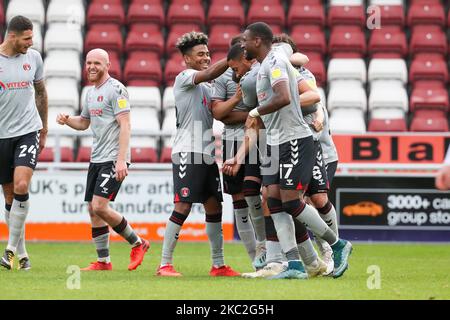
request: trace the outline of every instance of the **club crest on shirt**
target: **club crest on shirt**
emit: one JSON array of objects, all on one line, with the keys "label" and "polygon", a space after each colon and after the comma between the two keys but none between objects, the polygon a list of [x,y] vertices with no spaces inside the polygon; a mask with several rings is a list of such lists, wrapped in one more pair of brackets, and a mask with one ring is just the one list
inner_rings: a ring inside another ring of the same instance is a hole
[{"label": "club crest on shirt", "polygon": [[30,71],[31,69],[31,65],[27,63],[23,64],[23,69],[26,71]]}]

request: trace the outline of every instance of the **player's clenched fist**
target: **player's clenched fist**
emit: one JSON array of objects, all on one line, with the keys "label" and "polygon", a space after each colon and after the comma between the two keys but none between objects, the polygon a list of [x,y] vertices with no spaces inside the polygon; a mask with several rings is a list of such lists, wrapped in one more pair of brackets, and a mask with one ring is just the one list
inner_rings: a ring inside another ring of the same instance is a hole
[{"label": "player's clenched fist", "polygon": [[239,171],[241,164],[237,162],[238,161],[234,158],[233,158],[226,160],[223,164],[223,168],[222,170],[224,174],[231,176],[236,176]]},{"label": "player's clenched fist", "polygon": [[67,124],[67,122],[70,116],[66,114],[61,113],[57,115],[56,122],[61,125],[63,125]]}]

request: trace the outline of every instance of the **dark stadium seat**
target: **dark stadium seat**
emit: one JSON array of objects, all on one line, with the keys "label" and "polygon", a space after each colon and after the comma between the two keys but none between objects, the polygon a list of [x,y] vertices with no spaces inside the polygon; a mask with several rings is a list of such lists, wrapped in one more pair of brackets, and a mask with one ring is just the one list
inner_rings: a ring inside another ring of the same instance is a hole
[{"label": "dark stadium seat", "polygon": [[167,55],[170,56],[174,53],[178,53],[179,52],[175,45],[179,37],[181,37],[184,33],[192,31],[202,31],[202,28],[195,24],[187,24],[183,25],[179,24],[181,25],[176,25],[172,26],[169,32],[166,43],[166,46],[165,50]]},{"label": "dark stadium seat", "polygon": [[368,52],[372,57],[377,58],[402,58],[406,56],[408,52],[408,46],[405,33],[401,27],[397,26],[384,26],[380,29],[374,29],[371,33],[371,35],[368,46]]},{"label": "dark stadium seat", "polygon": [[172,163],[171,155],[172,149],[169,147],[165,147],[162,149],[161,156],[159,162],[164,163]]},{"label": "dark stadium seat", "polygon": [[112,23],[120,25],[124,24],[125,20],[125,16],[124,9],[122,4],[110,3],[103,3],[97,2],[99,3],[90,3],[87,13],[87,24],[89,25],[99,23]]},{"label": "dark stadium seat", "polygon": [[395,25],[401,27],[405,26],[405,20],[404,7],[401,5],[379,5],[378,7],[380,10],[380,22],[382,27],[384,27],[390,25]]},{"label": "dark stadium seat", "polygon": [[195,24],[201,28],[205,23],[205,14],[204,9],[201,3],[197,4],[193,2],[189,4],[189,1],[178,1],[171,4],[168,11],[167,18],[167,25],[172,26],[175,24]]},{"label": "dark stadium seat", "polygon": [[412,31],[410,43],[410,51],[411,55],[419,53],[439,53],[446,56],[448,46],[447,39],[446,35],[440,26],[434,25],[418,25],[413,28]]},{"label": "dark stadium seat", "polygon": [[102,48],[108,51],[114,51],[121,55],[123,48],[123,44],[122,35],[118,27],[114,28],[114,25],[93,25],[87,33],[86,35],[84,48],[86,52],[95,48]]},{"label": "dark stadium seat", "polygon": [[425,54],[417,54],[412,63],[409,70],[409,81],[413,83],[419,80],[438,80],[444,83],[448,83],[448,72],[446,60],[439,54]]},{"label": "dark stadium seat", "polygon": [[359,26],[335,26],[331,32],[328,49],[330,54],[332,58],[361,58],[365,56],[366,52],[366,42],[364,33]]},{"label": "dark stadium seat", "polygon": [[289,28],[299,24],[305,25],[312,24],[317,25],[323,27],[325,26],[325,16],[324,9],[322,4],[299,3],[297,4],[291,4],[288,11],[287,20],[287,24]]},{"label": "dark stadium seat", "polygon": [[410,101],[410,111],[413,112],[420,109],[436,109],[441,110],[448,111],[449,107],[449,99],[448,92],[444,84],[440,82],[437,82],[438,85],[430,85],[430,81],[418,81],[414,86],[411,94]]},{"label": "dark stadium seat", "polygon": [[211,27],[209,34],[209,40],[208,47],[211,54],[218,51],[228,51],[230,46],[230,42],[232,38],[240,33],[240,28],[236,25],[215,25]]},{"label": "dark stadium seat", "polygon": [[183,57],[180,55],[173,55],[167,62],[165,68],[164,74],[164,78],[166,86],[172,86],[177,75],[186,68]]},{"label": "dark stadium seat", "polygon": [[360,5],[331,5],[328,10],[328,15],[327,13],[328,21],[328,26],[333,27],[339,25],[351,25],[360,26],[361,28],[365,25],[366,19],[364,7]]},{"label": "dark stadium seat", "polygon": [[76,158],[76,162],[90,162],[91,151],[91,147],[88,147],[80,146],[78,150],[78,153]]},{"label": "dark stadium seat", "polygon": [[[285,25],[285,14],[284,9],[282,5],[273,1],[268,1],[252,1],[249,7],[247,15],[247,25],[252,23],[261,21],[268,23],[272,27],[278,26],[281,30]],[[278,33],[277,31],[273,33]]]},{"label": "dark stadium seat", "polygon": [[164,39],[159,25],[153,24],[133,23],[130,28],[125,44],[125,49],[127,52],[136,51],[152,51],[158,54],[160,58],[164,53]]},{"label": "dark stadium seat", "polygon": [[291,33],[292,38],[301,52],[316,52],[323,56],[326,54],[327,48],[325,34],[320,26],[316,25],[297,25],[292,28]]},{"label": "dark stadium seat", "polygon": [[165,25],[165,18],[164,9],[162,4],[160,0],[134,0],[130,5],[128,9],[127,18],[128,24],[141,23],[150,23],[159,25],[161,27]]},{"label": "dark stadium seat", "polygon": [[156,151],[154,148],[140,147],[134,147],[136,148],[131,148],[131,161],[134,163],[145,163],[152,162],[150,163],[158,162],[158,156]]},{"label": "dark stadium seat", "polygon": [[240,2],[226,1],[213,1],[209,8],[208,19],[208,25],[210,26],[218,24],[231,24],[236,25],[240,27],[245,24],[245,16],[243,7]]},{"label": "dark stadium seat", "polygon": [[440,111],[436,110],[420,110],[416,111],[412,120],[410,131],[417,132],[449,132],[448,120],[445,112]]},{"label": "dark stadium seat", "polygon": [[127,85],[152,86],[159,86],[162,81],[162,72],[160,60],[158,55],[153,52],[149,52],[135,51],[136,52],[131,52],[125,64],[124,71],[124,81]]},{"label": "dark stadium seat", "polygon": [[408,26],[412,26],[420,24],[434,24],[439,26],[444,27],[446,23],[446,18],[445,14],[444,7],[439,1],[434,2],[432,1],[421,1],[412,3],[409,9],[407,19]]},{"label": "dark stadium seat", "polygon": [[368,131],[377,132],[403,132],[407,131],[407,128],[406,119],[402,118],[404,119],[371,119],[369,122],[369,126]]}]

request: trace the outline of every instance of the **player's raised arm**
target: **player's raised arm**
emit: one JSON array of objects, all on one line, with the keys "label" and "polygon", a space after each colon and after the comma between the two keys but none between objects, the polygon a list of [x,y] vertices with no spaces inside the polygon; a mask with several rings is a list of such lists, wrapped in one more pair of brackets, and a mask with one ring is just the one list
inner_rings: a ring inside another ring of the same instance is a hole
[{"label": "player's raised arm", "polygon": [[57,115],[56,122],[61,125],[66,125],[76,130],[78,130],[82,131],[88,129],[90,124],[90,119],[82,116],[72,116],[62,113],[61,113]]}]

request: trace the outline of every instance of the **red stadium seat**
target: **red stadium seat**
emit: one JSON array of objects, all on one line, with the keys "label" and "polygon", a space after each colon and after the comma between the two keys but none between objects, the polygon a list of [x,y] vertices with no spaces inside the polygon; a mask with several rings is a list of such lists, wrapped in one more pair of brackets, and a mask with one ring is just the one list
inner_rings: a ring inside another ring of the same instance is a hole
[{"label": "red stadium seat", "polygon": [[53,162],[54,160],[54,149],[50,147],[46,147],[39,153],[38,158],[38,162]]},{"label": "red stadium seat", "polygon": [[364,8],[362,5],[330,5],[328,12],[328,26],[333,27],[339,25],[353,25],[360,26],[361,28],[365,25],[366,19]]},{"label": "red stadium seat", "polygon": [[122,4],[109,3],[96,3],[90,3],[87,14],[87,24],[89,25],[97,23],[112,23],[116,24],[121,25],[125,22],[125,16],[124,9]]},{"label": "red stadium seat", "polygon": [[292,28],[291,35],[292,38],[301,52],[316,52],[323,56],[326,54],[327,48],[326,40],[324,32],[320,26],[310,25],[297,25]]},{"label": "red stadium seat", "polygon": [[305,4],[292,4],[289,8],[287,20],[288,27],[292,27],[298,24],[306,25],[311,24],[318,25],[324,28],[325,24],[325,15],[322,3],[316,4],[303,3]]},{"label": "red stadium seat", "polygon": [[368,50],[369,54],[373,57],[380,58],[402,58],[406,56],[408,52],[408,47],[405,33],[404,33],[403,29],[397,26],[385,26],[380,29],[374,29],[371,34],[369,42]]},{"label": "red stadium seat", "polygon": [[430,86],[428,81],[418,81],[415,85],[412,91],[410,99],[410,111],[413,112],[420,109],[436,109],[441,110],[448,111],[449,107],[449,98],[447,88],[441,83],[440,87]]},{"label": "red stadium seat", "polygon": [[413,27],[410,43],[410,51],[412,55],[419,53],[439,53],[446,56],[448,46],[447,41],[447,37],[446,35],[439,26],[429,25],[422,25]]},{"label": "red stadium seat", "polygon": [[170,5],[167,16],[167,25],[171,26],[175,24],[196,24],[200,29],[205,23],[205,14],[202,4],[188,3],[184,1],[179,1]]},{"label": "red stadium seat", "polygon": [[[247,24],[261,21],[266,23],[273,27],[278,26],[281,30],[285,25],[285,14],[284,9],[281,4],[276,3],[273,1],[254,1],[249,5],[249,10],[247,16]],[[274,32],[274,34],[279,32]]]},{"label": "red stadium seat", "polygon": [[124,80],[128,85],[159,86],[162,81],[162,73],[160,61],[158,55],[152,52],[145,52],[138,51],[130,53],[130,54],[125,64],[124,73]]},{"label": "red stadium seat", "polygon": [[401,5],[379,5],[378,7],[380,10],[380,22],[382,27],[384,28],[385,26],[392,25],[403,27],[405,23],[404,7]]},{"label": "red stadium seat", "polygon": [[90,162],[91,152],[91,147],[82,147],[80,146],[78,150],[78,152],[76,160],[78,162]]},{"label": "red stadium seat", "polygon": [[371,119],[369,122],[369,126],[368,131],[377,132],[403,132],[407,131],[407,128],[406,119],[402,118],[404,119]]},{"label": "red stadium seat", "polygon": [[209,26],[217,24],[232,24],[236,25],[240,27],[244,25],[245,21],[245,17],[244,10],[240,2],[232,3],[228,1],[221,2],[213,1],[209,9],[208,18],[208,22]]},{"label": "red stadium seat", "polygon": [[366,44],[365,35],[359,26],[337,26],[332,29],[330,37],[329,46],[329,52],[333,58],[361,58],[365,56],[366,52]]},{"label": "red stadium seat", "polygon": [[209,35],[209,41],[208,46],[211,53],[218,51],[228,51],[230,44],[231,39],[235,36],[240,34],[240,28],[235,25],[215,25],[211,27]]},{"label": "red stadium seat", "polygon": [[310,61],[308,63],[305,67],[313,73],[316,79],[317,84],[320,88],[321,87],[325,86],[326,82],[326,73],[325,64],[320,54],[314,53],[304,52],[308,57]]},{"label": "red stadium seat", "polygon": [[180,55],[174,55],[172,58],[167,61],[164,73],[164,77],[166,85],[167,86],[173,86],[173,84],[177,75],[181,72],[186,69],[186,66],[183,57]]},{"label": "red stadium seat", "polygon": [[407,22],[409,26],[412,26],[420,24],[434,24],[439,26],[444,27],[446,23],[446,18],[445,14],[444,7],[440,2],[416,2],[411,4],[408,13]]},{"label": "red stadium seat", "polygon": [[123,1],[121,0],[91,0],[91,3],[110,4],[117,4],[122,5],[123,3]]},{"label": "red stadium seat", "polygon": [[97,25],[88,31],[85,39],[85,43],[84,48],[86,52],[95,48],[102,48],[108,51],[114,51],[121,55],[123,49],[123,45],[122,34],[118,28],[114,29],[111,25]]},{"label": "red stadium seat", "polygon": [[224,50],[220,51],[215,51],[214,54],[211,55],[211,65],[217,62],[222,59],[227,57],[228,53],[228,50]]},{"label": "red stadium seat", "polygon": [[163,7],[162,3],[158,0],[140,0],[138,1],[133,1],[130,5],[128,10],[127,19],[128,24],[137,23],[149,23],[156,24],[162,27],[165,25],[165,16]]},{"label": "red stadium seat", "polygon": [[176,25],[172,26],[166,41],[166,54],[170,56],[174,53],[178,53],[178,50],[175,45],[179,37],[188,32],[195,31],[202,31],[200,27],[198,25],[194,24],[187,24],[185,25]]},{"label": "red stadium seat", "polygon": [[169,147],[165,147],[162,149],[161,156],[159,162],[164,163],[172,163],[172,160],[171,155],[172,149]]},{"label": "red stadium seat", "polygon": [[153,24],[144,24],[138,23],[136,24],[132,24],[128,33],[127,38],[125,44],[125,48],[127,52],[136,51],[152,51],[158,54],[159,58],[163,55],[164,51],[164,39],[159,25]]},{"label": "red stadium seat", "polygon": [[419,80],[438,80],[444,83],[448,83],[448,73],[447,64],[442,55],[438,54],[417,54],[413,61],[409,70],[409,81],[413,83]]},{"label": "red stadium seat", "polygon": [[140,148],[141,147],[134,147],[136,148],[131,148],[131,161],[134,163],[145,163],[152,162],[150,163],[158,162],[158,156],[156,150],[153,148],[148,148],[144,147]]},{"label": "red stadium seat", "polygon": [[433,110],[418,110],[414,115],[411,125],[410,131],[417,132],[445,132],[449,131],[448,120],[445,113],[441,111]]}]

